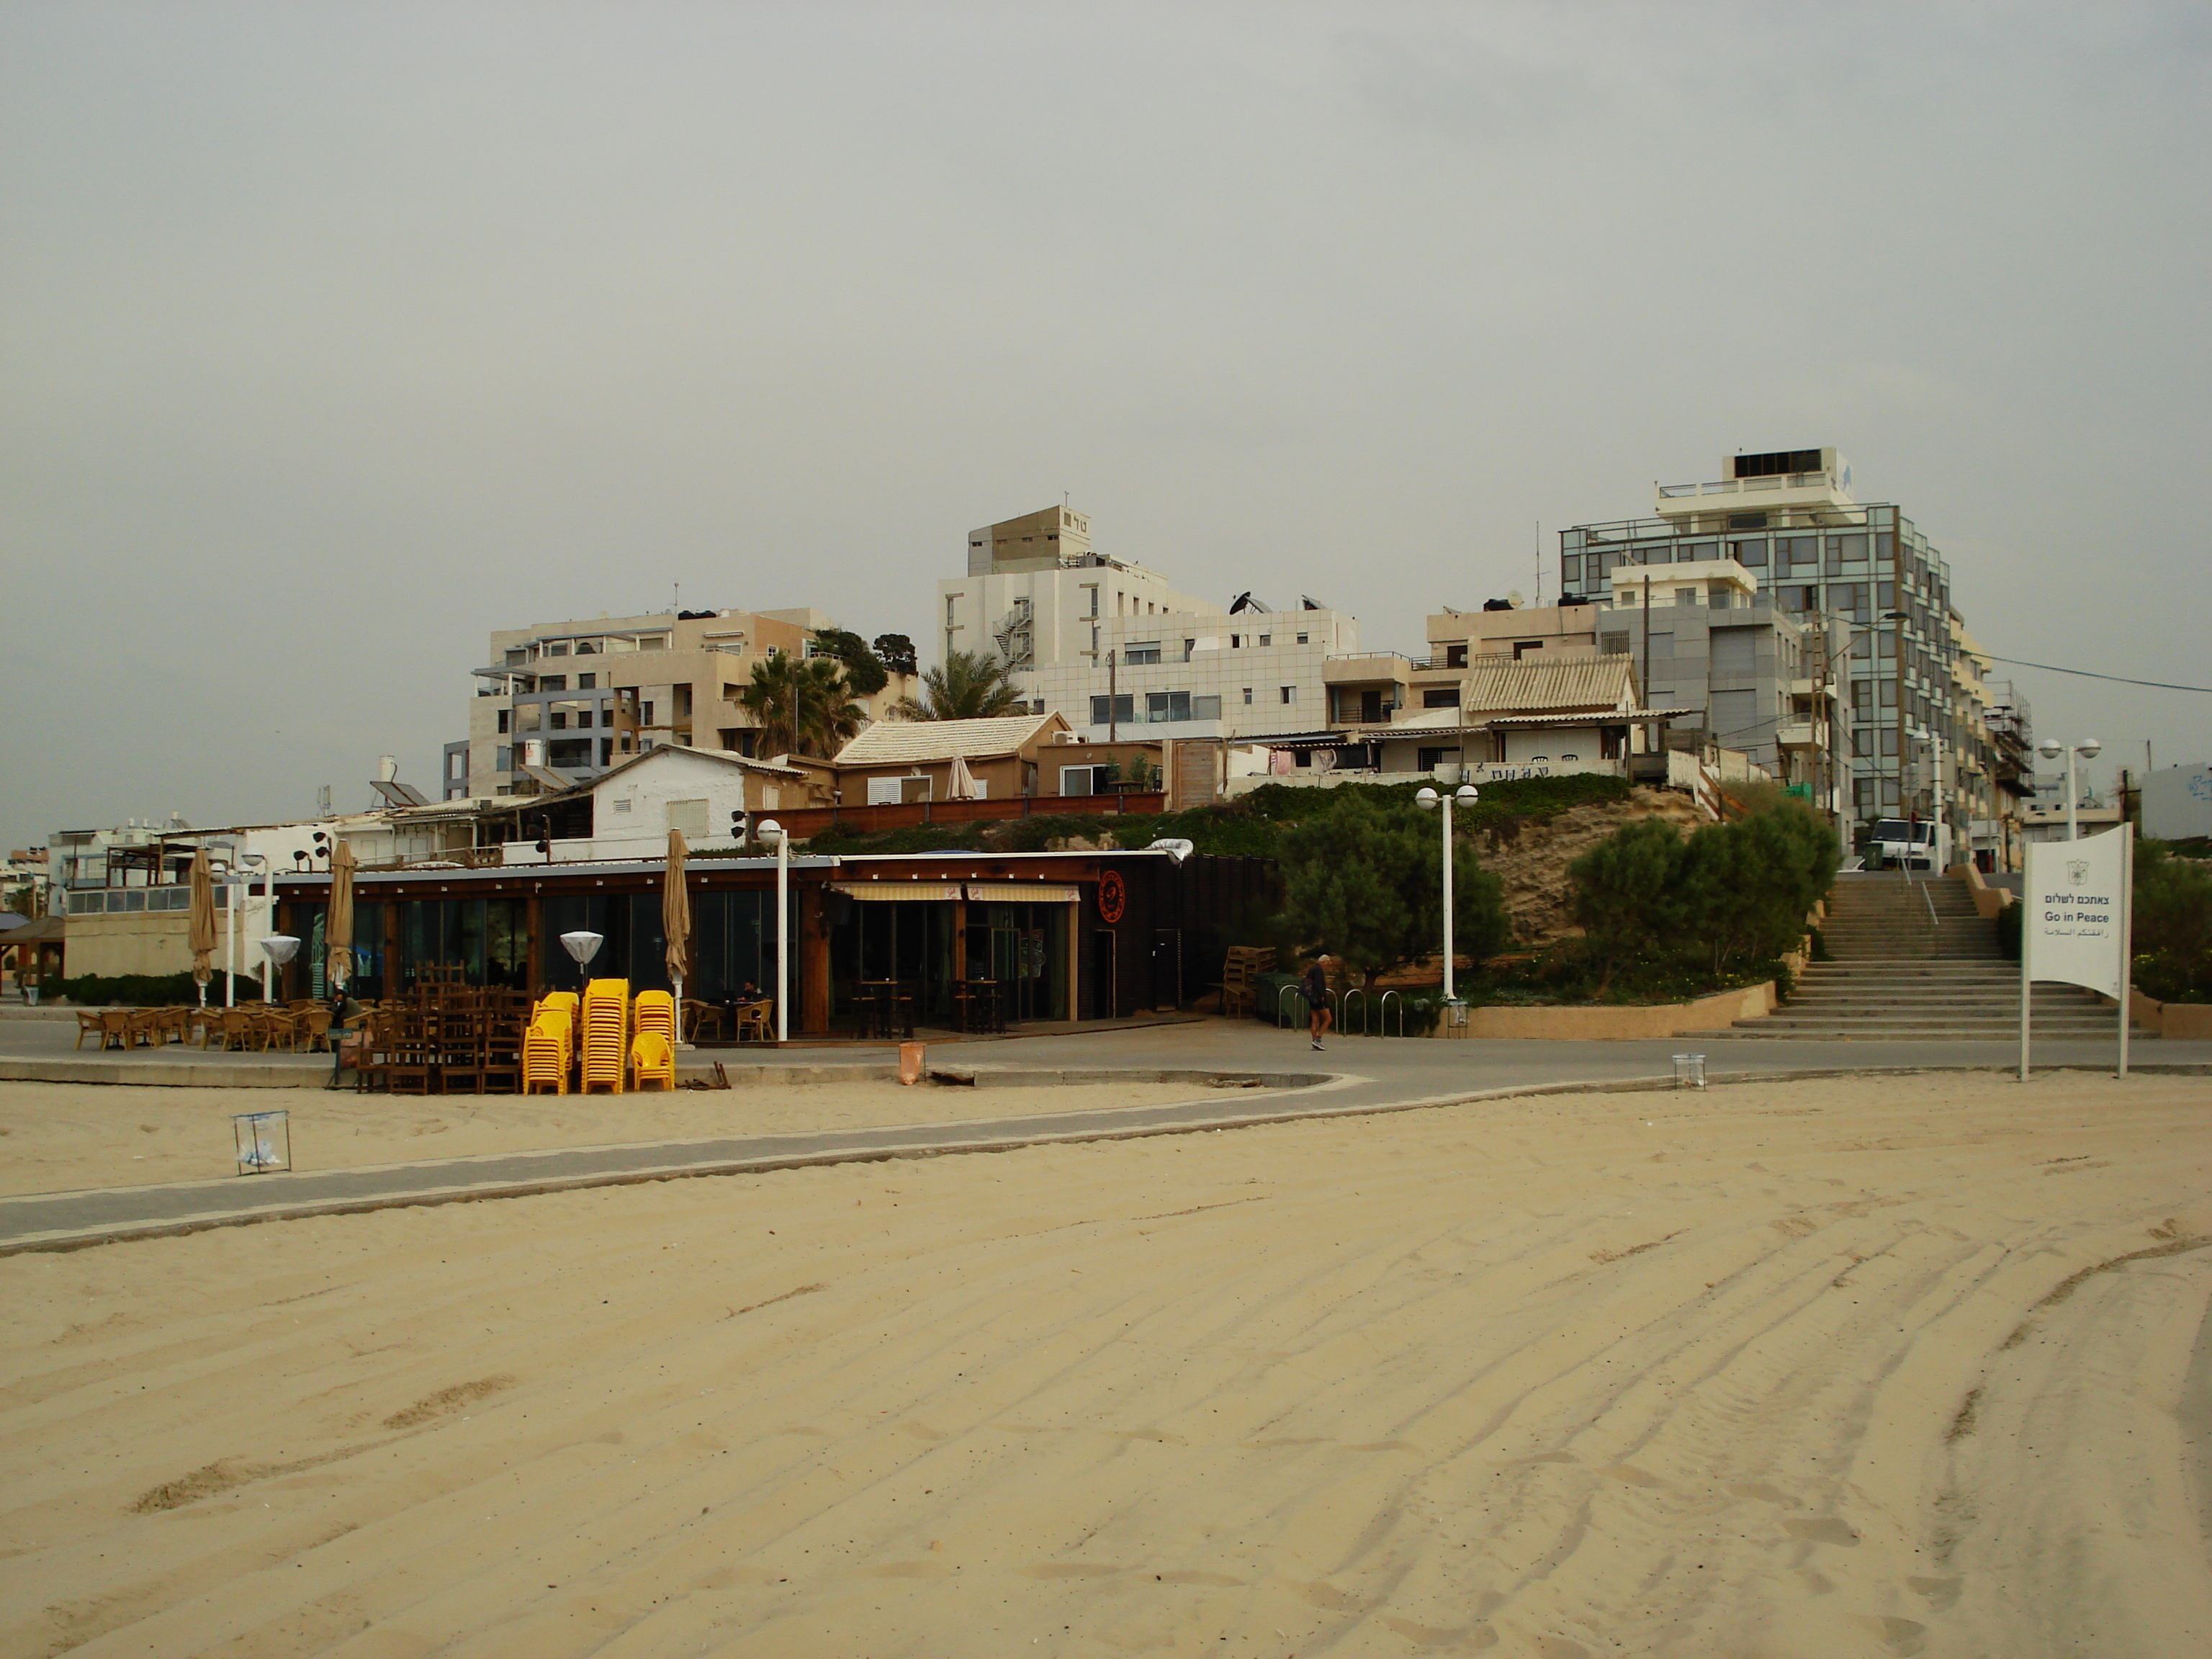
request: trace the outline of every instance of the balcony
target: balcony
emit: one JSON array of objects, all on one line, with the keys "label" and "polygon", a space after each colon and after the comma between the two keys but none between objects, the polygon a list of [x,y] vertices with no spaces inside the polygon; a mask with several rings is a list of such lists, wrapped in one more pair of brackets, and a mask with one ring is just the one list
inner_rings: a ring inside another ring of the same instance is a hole
[{"label": "balcony", "polygon": [[1725,495],[1757,494],[1786,490],[1821,489],[1842,494],[1844,486],[1832,471],[1793,474],[1779,474],[1764,477],[1659,487],[1658,494],[1662,500]]}]

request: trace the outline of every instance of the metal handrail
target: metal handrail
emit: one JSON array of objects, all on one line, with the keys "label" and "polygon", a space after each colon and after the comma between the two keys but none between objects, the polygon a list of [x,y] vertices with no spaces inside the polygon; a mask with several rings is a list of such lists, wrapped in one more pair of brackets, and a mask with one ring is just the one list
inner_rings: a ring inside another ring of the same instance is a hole
[{"label": "metal handrail", "polygon": [[[1351,1035],[1352,1030],[1350,1017],[1353,1010],[1352,998],[1360,998],[1364,1003],[1370,1000],[1364,988],[1355,987],[1346,990],[1342,995],[1338,1021],[1338,1029],[1341,1034]],[[1363,1027],[1362,1035],[1370,1034]]]},{"label": "metal handrail", "polygon": [[1288,1029],[1293,1022],[1285,1018],[1284,998],[1297,996],[1303,999],[1302,988],[1296,983],[1281,987],[1279,992],[1277,1012],[1277,1024],[1279,1029]]},{"label": "metal handrail", "polygon": [[1406,1036],[1404,1000],[1396,990],[1386,990],[1382,994],[1377,1005],[1377,1023],[1380,1028],[1377,1035],[1386,1037],[1389,1035],[1387,1018],[1392,999],[1396,999],[1398,1002],[1399,1025],[1398,1035],[1401,1039]]}]

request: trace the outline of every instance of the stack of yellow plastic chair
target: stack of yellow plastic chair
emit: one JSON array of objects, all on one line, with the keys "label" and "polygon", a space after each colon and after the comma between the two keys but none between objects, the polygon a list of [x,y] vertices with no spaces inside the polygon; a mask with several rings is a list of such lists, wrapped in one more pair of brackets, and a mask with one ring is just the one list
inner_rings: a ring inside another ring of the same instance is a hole
[{"label": "stack of yellow plastic chair", "polygon": [[633,1032],[657,1031],[667,1038],[672,1049],[678,1042],[674,999],[669,993],[648,990],[638,993],[632,1006]]},{"label": "stack of yellow plastic chair", "polygon": [[640,1030],[631,1042],[632,1085],[640,1091],[652,1085],[672,1091],[677,1085],[674,1050],[666,1036],[659,1030]]},{"label": "stack of yellow plastic chair", "polygon": [[571,1054],[575,1051],[576,1029],[580,1013],[580,998],[574,992],[551,992],[532,1006],[531,1021],[534,1025],[539,1018],[550,1013],[556,1013],[566,1023],[568,1047]]},{"label": "stack of yellow plastic chair", "polygon": [[563,1011],[550,1008],[537,1014],[525,1036],[522,1052],[523,1093],[531,1094],[547,1091],[563,1095],[568,1091],[572,1055],[573,1028]]},{"label": "stack of yellow plastic chair", "polygon": [[596,980],[590,982],[583,997],[580,1044],[581,1065],[580,1092],[588,1093],[598,1088],[617,1093],[623,1092],[625,1067],[629,1056],[629,985],[627,980]]}]

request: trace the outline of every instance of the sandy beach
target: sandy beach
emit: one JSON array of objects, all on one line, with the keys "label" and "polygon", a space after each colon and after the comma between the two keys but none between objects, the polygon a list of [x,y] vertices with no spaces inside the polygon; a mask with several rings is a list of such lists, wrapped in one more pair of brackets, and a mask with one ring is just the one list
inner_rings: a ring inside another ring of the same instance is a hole
[{"label": "sandy beach", "polygon": [[1771,1659],[2174,1656],[2212,1650],[2212,1586],[2181,1423],[2212,1273],[2212,1085],[2200,1079],[1923,1074],[1667,1093],[1566,1095],[1135,1141],[740,1176],[266,1225],[0,1262],[10,1319],[0,1338],[0,1651],[25,1655],[829,1656],[1617,1654]]},{"label": "sandy beach", "polygon": [[234,1176],[232,1114],[287,1110],[295,1169],[321,1170],[523,1151],[907,1124],[943,1123],[1041,1112],[1079,1112],[1205,1097],[1207,1086],[1187,1082],[978,1088],[872,1082],[739,1085],[726,1091],[678,1091],[610,1095],[399,1097],[309,1089],[220,1089],[0,1082],[0,1193],[17,1194]]}]

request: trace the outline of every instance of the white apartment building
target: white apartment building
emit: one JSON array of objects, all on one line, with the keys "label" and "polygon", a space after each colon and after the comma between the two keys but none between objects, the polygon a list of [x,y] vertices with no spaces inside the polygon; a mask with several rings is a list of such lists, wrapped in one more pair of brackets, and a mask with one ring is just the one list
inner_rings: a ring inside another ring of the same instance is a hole
[{"label": "white apartment building", "polygon": [[968,537],[966,576],[939,582],[941,648],[994,654],[1012,665],[1033,714],[1058,713],[1088,741],[1102,741],[1134,727],[1170,727],[1147,736],[1236,738],[1312,729],[1327,723],[1325,659],[1358,647],[1358,620],[1304,599],[1298,611],[1274,611],[1246,595],[1229,607],[1175,591],[1158,572],[1096,552],[1087,517],[1058,506],[974,531]]},{"label": "white apartment building", "polygon": [[[610,770],[637,754],[665,744],[751,755],[756,721],[737,702],[757,664],[777,652],[817,655],[814,631],[835,625],[819,609],[699,611],[545,623],[491,633],[487,665],[476,669],[467,738],[445,746],[441,794],[447,799],[559,791]],[[895,674],[881,691],[861,701],[871,720],[914,689],[911,678]]]}]

